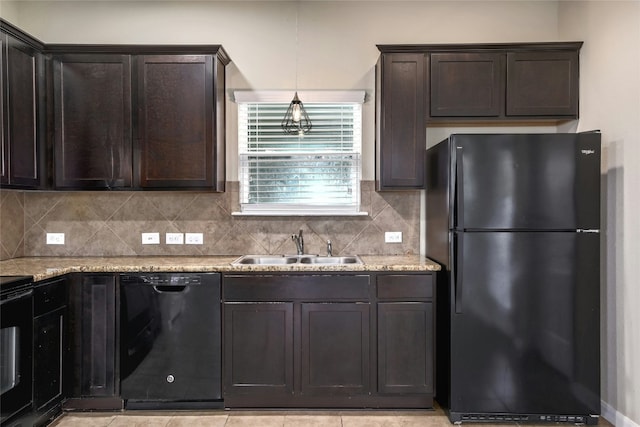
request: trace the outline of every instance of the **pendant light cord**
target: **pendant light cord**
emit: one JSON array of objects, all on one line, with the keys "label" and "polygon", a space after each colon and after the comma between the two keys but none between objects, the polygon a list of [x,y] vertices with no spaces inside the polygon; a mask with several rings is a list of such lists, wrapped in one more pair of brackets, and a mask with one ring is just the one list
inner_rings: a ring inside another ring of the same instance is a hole
[{"label": "pendant light cord", "polygon": [[281,126],[284,132],[288,134],[295,134],[302,136],[307,133],[312,129],[312,124],[310,119],[303,104],[298,97],[297,88],[298,90],[298,76],[299,60],[298,56],[299,48],[299,10],[300,0],[296,1],[295,32],[295,94],[289,106],[281,123]]},{"label": "pendant light cord", "polygon": [[296,3],[295,29],[295,91],[297,94],[298,84],[298,64],[299,60],[298,56],[299,46],[299,8],[300,0],[297,0]]}]

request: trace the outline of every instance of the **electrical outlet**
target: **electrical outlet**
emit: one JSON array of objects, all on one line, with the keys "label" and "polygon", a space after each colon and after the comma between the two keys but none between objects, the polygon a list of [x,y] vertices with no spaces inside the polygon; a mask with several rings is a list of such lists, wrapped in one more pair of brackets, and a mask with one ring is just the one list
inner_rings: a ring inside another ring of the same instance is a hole
[{"label": "electrical outlet", "polygon": [[49,245],[64,245],[65,243],[65,234],[63,233],[46,233],[46,244]]},{"label": "electrical outlet", "polygon": [[203,233],[185,233],[185,243],[188,244],[202,245],[203,243]]},{"label": "electrical outlet", "polygon": [[402,232],[385,232],[385,243],[402,243]]},{"label": "electrical outlet", "polygon": [[184,244],[184,234],[182,233],[166,233],[165,238],[165,243],[168,244]]},{"label": "electrical outlet", "polygon": [[160,244],[160,233],[154,232],[150,233],[142,233],[142,243],[143,245],[148,244]]}]

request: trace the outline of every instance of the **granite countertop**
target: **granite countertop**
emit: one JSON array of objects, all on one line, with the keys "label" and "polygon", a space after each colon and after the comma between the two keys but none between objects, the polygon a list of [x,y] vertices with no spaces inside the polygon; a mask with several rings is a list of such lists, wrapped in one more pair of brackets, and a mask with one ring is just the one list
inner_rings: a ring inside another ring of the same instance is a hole
[{"label": "granite countertop", "polygon": [[197,257],[185,256],[87,257],[27,257],[0,261],[0,275],[24,275],[33,276],[35,281],[43,280],[72,272],[176,272],[205,272],[209,271],[224,272],[280,272],[305,271],[309,272],[320,271],[400,271],[413,272],[440,271],[440,265],[423,256],[413,255],[384,256],[376,255],[361,255],[364,265],[309,265],[301,264],[279,265],[230,265],[239,256],[201,256]]}]

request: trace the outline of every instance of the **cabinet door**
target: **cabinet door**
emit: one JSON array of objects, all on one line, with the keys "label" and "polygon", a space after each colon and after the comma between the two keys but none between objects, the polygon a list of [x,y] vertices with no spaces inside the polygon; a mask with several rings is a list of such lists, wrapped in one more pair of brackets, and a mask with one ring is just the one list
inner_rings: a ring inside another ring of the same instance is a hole
[{"label": "cabinet door", "polygon": [[425,112],[426,95],[425,90],[425,54],[406,54],[392,53],[381,55],[377,70],[377,91],[378,97],[376,107],[377,132],[376,145],[376,190],[413,189],[424,189],[424,153],[426,145]]},{"label": "cabinet door", "polygon": [[66,276],[43,282],[38,282],[34,285],[33,302],[34,315],[33,348],[33,391],[34,425],[46,425],[53,416],[60,412],[60,404],[63,399],[63,376],[67,368],[67,352],[65,348],[68,341],[66,337],[67,325],[67,298],[68,284]]},{"label": "cabinet door", "polygon": [[116,291],[115,276],[109,275],[105,276],[84,276],[82,284],[82,339],[81,343],[82,353],[82,367],[81,390],[82,396],[99,397],[116,395],[116,353]]},{"label": "cabinet door", "polygon": [[496,117],[500,115],[503,103],[504,84],[503,65],[504,54],[500,53],[433,53],[430,58],[430,117]]},{"label": "cabinet door", "polygon": [[44,134],[43,127],[43,116],[44,112],[43,101],[44,65],[41,54],[34,48],[8,35],[2,34],[2,70],[0,74],[3,80],[2,101],[3,126],[2,149],[2,183],[20,187],[35,188],[41,185],[41,146],[40,142]]},{"label": "cabinet door", "polygon": [[511,52],[507,54],[507,77],[506,110],[507,116],[560,116],[577,117],[578,113],[579,69],[579,57],[577,51],[569,51],[565,52]]},{"label": "cabinet door", "polygon": [[259,395],[271,396],[276,395],[290,395],[293,390],[293,303],[224,303],[224,396]]},{"label": "cabinet door", "polygon": [[215,86],[219,86],[214,80],[219,71],[218,67],[214,68],[215,57],[211,55],[148,55],[139,57],[137,62],[138,90],[138,121],[139,157],[135,164],[139,168],[140,186],[144,188],[212,188],[217,184],[216,133],[216,112],[221,106],[216,104]]},{"label": "cabinet door", "polygon": [[370,387],[369,311],[371,306],[367,303],[302,303],[301,308],[301,390],[302,394],[323,394],[327,395],[350,394],[368,394]]},{"label": "cabinet door", "polygon": [[431,302],[378,303],[378,392],[383,393],[433,393],[434,382],[433,365],[433,308]]},{"label": "cabinet door", "polygon": [[62,400],[63,333],[64,329],[65,307],[56,310],[38,317],[34,318],[34,365],[33,369],[34,383],[34,391],[33,400],[35,410],[40,411],[51,403]]},{"label": "cabinet door", "polygon": [[55,187],[62,188],[91,189],[125,187],[131,187],[132,176],[131,155],[132,151],[131,136],[131,70],[129,55],[103,54],[70,54],[55,56],[53,64],[54,110],[55,132]]}]

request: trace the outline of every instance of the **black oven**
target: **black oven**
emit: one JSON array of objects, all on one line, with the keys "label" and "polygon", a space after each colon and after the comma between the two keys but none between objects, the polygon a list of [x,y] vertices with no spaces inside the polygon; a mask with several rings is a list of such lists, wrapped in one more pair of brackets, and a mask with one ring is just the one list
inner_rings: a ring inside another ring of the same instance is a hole
[{"label": "black oven", "polygon": [[31,277],[9,277],[3,276],[0,281],[0,392],[1,424],[10,419],[31,406],[32,398],[32,356],[33,318]]}]

